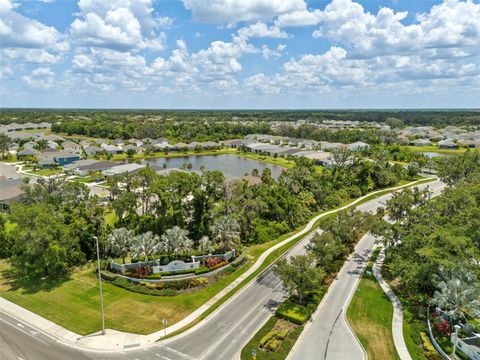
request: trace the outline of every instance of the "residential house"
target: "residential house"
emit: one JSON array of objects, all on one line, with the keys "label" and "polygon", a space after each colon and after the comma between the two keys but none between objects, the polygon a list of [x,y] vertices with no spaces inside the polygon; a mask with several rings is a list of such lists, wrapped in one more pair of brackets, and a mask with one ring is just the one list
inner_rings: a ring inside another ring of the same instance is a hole
[{"label": "residential house", "polygon": [[38,160],[38,164],[40,167],[63,166],[74,162],[80,160],[80,155],[77,153],[69,151],[58,151],[54,152],[43,153],[37,156]]},{"label": "residential house", "polygon": [[127,173],[134,173],[146,167],[147,166],[139,164],[133,163],[129,163],[131,164],[125,164],[114,166],[108,169],[102,171],[103,175],[106,176],[110,176],[119,175]]},{"label": "residential house", "polygon": [[94,146],[85,146],[83,149],[86,155],[89,156],[94,156],[98,153],[102,151],[102,149],[98,147]]},{"label": "residential house", "polygon": [[17,157],[18,159],[22,159],[24,158],[38,155],[39,153],[38,151],[32,148],[24,148],[24,149],[18,152],[17,153]]},{"label": "residential house", "polygon": [[348,146],[346,147],[351,150],[356,151],[367,149],[371,146],[370,145],[360,141],[346,145]]},{"label": "residential house", "polygon": [[441,149],[455,149],[459,146],[451,139],[446,139],[438,142],[438,147]]},{"label": "residential house", "polygon": [[416,139],[409,142],[410,147],[411,146],[431,146],[432,144],[432,142],[428,139]]},{"label": "residential house", "polygon": [[4,208],[9,206],[12,203],[20,199],[23,193],[23,187],[24,183],[22,178],[9,179],[4,176],[0,176],[0,208]]}]

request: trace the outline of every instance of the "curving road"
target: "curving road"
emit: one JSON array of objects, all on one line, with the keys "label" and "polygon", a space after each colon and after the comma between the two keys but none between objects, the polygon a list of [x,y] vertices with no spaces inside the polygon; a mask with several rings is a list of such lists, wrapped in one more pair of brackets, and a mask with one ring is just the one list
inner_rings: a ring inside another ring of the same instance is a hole
[{"label": "curving road", "polygon": [[[176,337],[144,349],[112,353],[88,352],[66,347],[55,340],[37,332],[26,324],[22,324],[0,312],[0,359],[11,360],[102,359],[153,359],[176,360],[230,359],[238,358],[242,348],[271,315],[278,304],[286,295],[282,288],[280,281],[269,269],[254,281],[244,288],[198,325]],[[355,341],[350,332],[342,327],[342,319],[338,315],[337,308],[344,303],[352,285],[339,286],[336,280],[326,298],[333,297],[336,301],[322,303],[319,313],[311,324],[322,323],[318,333],[309,329],[305,331],[296,349],[300,351],[306,349],[301,358],[293,352],[294,359],[323,359],[318,355],[325,352],[325,342],[332,328],[335,339],[347,333],[346,343],[340,344],[330,341],[328,351],[339,356],[330,358],[348,359],[345,354],[353,350]],[[384,204],[390,195],[386,195],[357,206],[364,211],[372,211]],[[302,254],[310,236],[308,236],[291,249],[289,255]],[[362,240],[357,247],[363,257],[362,249],[369,250],[373,244]],[[358,256],[354,254],[354,271],[359,272]]]}]

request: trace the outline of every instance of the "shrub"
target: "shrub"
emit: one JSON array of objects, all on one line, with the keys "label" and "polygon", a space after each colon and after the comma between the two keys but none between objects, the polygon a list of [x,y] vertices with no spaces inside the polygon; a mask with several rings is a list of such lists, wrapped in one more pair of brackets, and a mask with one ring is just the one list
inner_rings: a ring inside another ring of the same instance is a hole
[{"label": "shrub", "polygon": [[135,269],[135,273],[136,277],[142,278],[147,277],[152,273],[152,268],[148,266],[140,266]]},{"label": "shrub", "polygon": [[222,263],[221,262],[220,258],[208,257],[205,260],[206,266],[210,269],[211,269],[220,263]]},{"label": "shrub", "polygon": [[308,307],[301,305],[297,304],[290,300],[286,300],[277,308],[276,313],[277,316],[284,319],[289,321],[295,324],[302,325],[310,318],[312,311]]},{"label": "shrub", "polygon": [[213,271],[222,267],[228,264],[228,261],[222,261],[218,263],[209,269],[211,270],[209,271]]},{"label": "shrub", "polygon": [[105,272],[106,271],[102,271],[101,274],[102,279],[107,280],[105,281],[110,281],[110,282],[115,280],[118,277],[114,274]]},{"label": "shrub", "polygon": [[240,266],[245,262],[246,258],[244,254],[239,255],[234,261],[231,262],[231,266],[235,267],[239,267]]},{"label": "shrub", "polygon": [[207,267],[203,266],[195,270],[195,274],[199,275],[204,274],[210,272],[210,269]]},{"label": "shrub", "polygon": [[189,280],[189,286],[190,288],[203,286],[207,285],[208,282],[206,278],[204,277],[197,277],[199,278],[194,278]]},{"label": "shrub", "polygon": [[442,358],[438,352],[436,350],[430,340],[427,334],[421,331],[420,335],[422,342],[422,346],[424,350],[425,356],[430,360],[442,360]]},{"label": "shrub", "polygon": [[450,334],[450,325],[448,321],[440,318],[436,318],[434,323],[435,329],[441,336],[449,336]]},{"label": "shrub", "polygon": [[259,344],[261,348],[265,350],[266,351],[273,352],[281,345],[282,341],[286,338],[288,334],[288,330],[273,330],[269,332],[261,339],[261,340]]}]

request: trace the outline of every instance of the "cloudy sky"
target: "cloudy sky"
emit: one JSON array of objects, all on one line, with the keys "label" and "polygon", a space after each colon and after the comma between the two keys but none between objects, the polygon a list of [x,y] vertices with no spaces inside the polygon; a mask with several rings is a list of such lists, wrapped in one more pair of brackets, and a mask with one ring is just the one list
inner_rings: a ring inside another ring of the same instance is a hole
[{"label": "cloudy sky", "polygon": [[367,0],[181,0],[0,0],[0,107],[194,108],[387,108],[480,107],[480,0],[399,0],[385,1]]}]

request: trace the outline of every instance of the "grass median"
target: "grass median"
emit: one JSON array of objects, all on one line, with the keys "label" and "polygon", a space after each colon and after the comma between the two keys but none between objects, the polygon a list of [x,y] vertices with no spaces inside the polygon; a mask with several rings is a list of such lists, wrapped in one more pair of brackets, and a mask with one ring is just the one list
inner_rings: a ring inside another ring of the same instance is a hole
[{"label": "grass median", "polygon": [[394,359],[400,359],[396,351],[393,339],[392,330],[393,305],[373,275],[372,267],[378,255],[380,248],[377,248],[367,266],[347,311],[347,318],[349,322],[366,351],[369,359],[373,360]]}]

